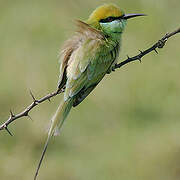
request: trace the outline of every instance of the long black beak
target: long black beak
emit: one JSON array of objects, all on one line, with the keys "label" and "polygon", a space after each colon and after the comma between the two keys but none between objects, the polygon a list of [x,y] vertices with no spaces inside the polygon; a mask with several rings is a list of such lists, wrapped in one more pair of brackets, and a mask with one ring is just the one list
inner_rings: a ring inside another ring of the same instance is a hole
[{"label": "long black beak", "polygon": [[123,17],[123,19],[128,19],[140,16],[146,16],[146,14],[125,14]]}]

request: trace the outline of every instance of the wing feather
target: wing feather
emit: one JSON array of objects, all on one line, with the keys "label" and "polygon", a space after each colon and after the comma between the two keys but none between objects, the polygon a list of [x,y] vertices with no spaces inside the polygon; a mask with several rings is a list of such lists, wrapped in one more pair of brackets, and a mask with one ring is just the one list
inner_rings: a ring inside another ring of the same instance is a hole
[{"label": "wing feather", "polygon": [[110,48],[107,46],[105,41],[100,41],[91,39],[87,39],[75,52],[74,51],[72,56],[73,60],[69,65],[68,63],[67,72],[67,79],[65,94],[65,100],[72,97],[76,96],[83,88],[87,89],[93,84],[97,84],[102,78],[106,73],[111,64],[114,60],[112,57],[110,52],[113,48],[113,46]]},{"label": "wing feather", "polygon": [[[59,85],[60,86],[65,83],[65,87],[64,99],[65,101],[70,98],[75,97],[75,102],[74,106],[80,103],[94,88],[104,76],[116,58],[116,53],[118,46],[114,41],[108,41],[100,31],[95,29],[91,27],[87,24],[81,21],[77,21],[78,30],[76,35],[68,41],[66,43],[62,51],[61,56],[60,72]],[[67,77],[63,78],[64,74]]]}]

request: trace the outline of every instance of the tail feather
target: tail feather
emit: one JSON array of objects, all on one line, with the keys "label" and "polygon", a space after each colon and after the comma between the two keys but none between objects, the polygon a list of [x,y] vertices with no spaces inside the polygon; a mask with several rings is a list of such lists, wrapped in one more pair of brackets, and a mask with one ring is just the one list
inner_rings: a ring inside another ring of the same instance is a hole
[{"label": "tail feather", "polygon": [[73,103],[73,99],[68,99],[70,100],[64,101],[59,105],[59,106],[56,112],[51,121],[51,125],[49,130],[48,132],[48,136],[42,152],[40,160],[38,164],[34,178],[34,180],[36,180],[41,165],[45,154],[47,149],[50,138],[54,135],[59,134],[57,131],[61,132],[60,131],[64,122],[72,107]]}]

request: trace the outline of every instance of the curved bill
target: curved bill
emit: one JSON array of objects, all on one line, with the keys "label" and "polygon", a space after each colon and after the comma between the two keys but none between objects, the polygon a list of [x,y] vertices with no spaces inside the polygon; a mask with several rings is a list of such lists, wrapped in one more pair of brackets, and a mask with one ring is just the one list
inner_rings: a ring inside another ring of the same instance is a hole
[{"label": "curved bill", "polygon": [[145,14],[125,14],[123,17],[123,19],[128,19],[140,16],[148,16]]}]

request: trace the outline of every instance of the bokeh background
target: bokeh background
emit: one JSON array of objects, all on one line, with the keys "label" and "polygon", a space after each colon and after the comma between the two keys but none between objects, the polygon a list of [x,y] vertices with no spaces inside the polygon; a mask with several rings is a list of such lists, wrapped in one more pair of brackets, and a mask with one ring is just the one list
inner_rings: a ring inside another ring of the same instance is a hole
[{"label": "bokeh background", "polygon": [[[180,55],[180,34],[169,40],[164,49],[160,50],[158,55],[151,53],[144,58],[142,63],[136,62],[128,65],[105,77],[92,94],[81,104],[76,108],[72,110],[64,126],[61,136],[52,139],[40,171],[39,180],[113,180],[180,180],[180,174]],[[57,55],[62,44],[75,31],[74,19],[85,20],[96,7],[106,2],[116,3],[128,13],[145,13],[149,16],[130,20],[123,37],[123,45],[120,60],[124,60],[127,54],[131,56],[136,55],[139,49],[147,48],[169,31],[175,30],[179,26],[180,10],[180,0],[174,0],[123,0],[100,1],[90,0],[33,0],[29,1],[21,0],[0,0],[0,123],[4,122],[8,117],[10,108],[17,113],[32,102],[29,92],[30,88],[37,98],[41,97],[56,89],[59,71],[59,67]],[[15,136],[11,137],[4,131],[0,131],[0,180],[32,180],[35,172],[46,137],[49,122],[63,95],[53,98],[52,103],[46,102],[33,109],[30,114],[34,122],[26,118],[17,121],[9,127]]]}]

